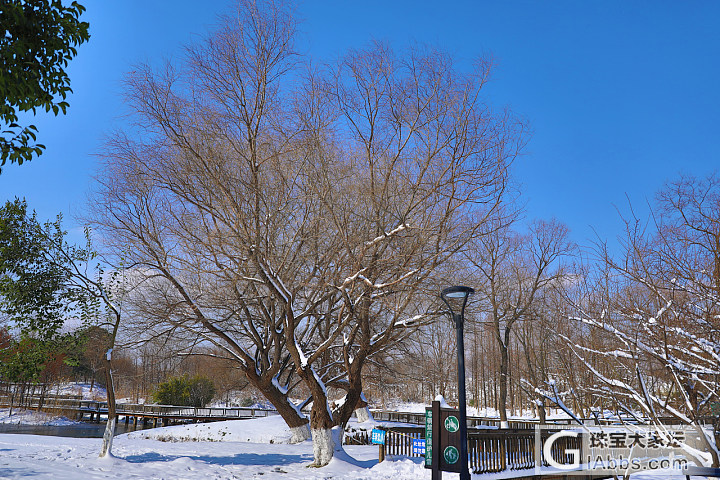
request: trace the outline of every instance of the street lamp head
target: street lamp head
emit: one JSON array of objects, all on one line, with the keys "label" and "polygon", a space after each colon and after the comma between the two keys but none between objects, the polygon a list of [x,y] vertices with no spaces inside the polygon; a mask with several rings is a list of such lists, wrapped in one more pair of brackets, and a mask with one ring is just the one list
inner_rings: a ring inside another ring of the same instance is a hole
[{"label": "street lamp head", "polygon": [[446,288],[442,290],[441,296],[448,298],[465,298],[471,296],[475,292],[473,288],[465,286],[452,286]]},{"label": "street lamp head", "polygon": [[462,318],[467,301],[470,295],[474,294],[474,289],[466,286],[454,286],[443,289],[440,296],[445,303],[447,305],[454,320],[458,317]]}]

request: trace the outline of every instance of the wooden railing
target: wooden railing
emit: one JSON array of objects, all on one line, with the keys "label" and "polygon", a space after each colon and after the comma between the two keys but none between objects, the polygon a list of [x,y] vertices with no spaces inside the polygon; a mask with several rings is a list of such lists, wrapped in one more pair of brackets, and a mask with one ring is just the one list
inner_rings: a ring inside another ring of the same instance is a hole
[{"label": "wooden railing", "polygon": [[[116,404],[116,413],[123,416],[182,419],[225,420],[265,417],[276,413],[276,411],[267,409],[244,407],[206,407],[200,408],[163,405],[141,404]],[[107,402],[101,402],[89,400],[82,400],[52,396],[27,398],[23,408],[38,408],[36,409],[76,412],[80,415],[86,414],[103,415],[108,411]],[[0,395],[0,406],[9,406],[9,397]]]},{"label": "wooden railing", "polygon": [[[425,413],[387,411],[381,410],[371,410],[375,420],[381,422],[394,422],[418,425],[424,425],[425,419]],[[491,418],[489,417],[477,417],[467,416],[468,428],[479,427],[501,428],[501,423],[498,417]],[[588,418],[580,420],[586,425],[619,425],[625,423],[636,423],[635,419],[625,419],[624,422],[613,418]],[[508,429],[533,429],[539,424],[539,420],[535,419],[512,419],[508,421]],[[546,421],[543,425],[550,426],[576,426],[579,424],[574,419],[568,418],[562,419],[551,419]],[[663,424],[670,425],[677,424],[678,420],[672,417],[659,417],[658,421]],[[704,424],[711,425],[716,421],[716,417],[709,416],[698,419],[699,423]]]},{"label": "wooden railing", "polygon": [[[520,430],[504,429],[494,431],[472,432],[468,434],[468,447],[471,469],[476,473],[491,473],[512,470],[532,469],[536,467],[536,432],[525,429]],[[553,459],[563,464],[571,463],[572,459],[567,453],[568,449],[581,449],[581,436],[577,437],[561,437],[554,441],[552,448]],[[540,438],[542,443],[554,432],[543,429],[540,433]],[[542,462],[545,467],[549,464],[543,457]]]},{"label": "wooden railing", "polygon": [[0,407],[8,407],[12,405],[14,408],[33,409],[41,409],[46,407],[52,410],[56,405],[57,409],[61,409],[67,405],[76,405],[83,400],[81,395],[58,395],[54,394],[34,395],[23,395],[21,396],[4,392],[0,392]]},{"label": "wooden railing", "polygon": [[[377,410],[370,411],[376,421],[405,423],[419,425],[424,425],[425,421],[425,413],[404,412],[400,412]],[[501,428],[501,422],[499,418],[479,417],[467,416],[468,428],[478,427]],[[533,429],[539,424],[539,420],[527,419],[512,419],[508,421],[508,429]],[[549,425],[569,425],[576,424],[575,420],[569,419],[557,419],[549,420],[544,424]]]},{"label": "wooden railing", "polygon": [[[474,430],[470,429],[468,433],[468,452],[470,469],[475,473],[494,473],[509,470],[517,470],[532,469],[536,467],[536,454],[535,450],[536,434],[535,430],[521,429]],[[421,455],[413,453],[412,446],[413,440],[424,438],[425,432],[423,427],[394,427],[382,429],[386,431],[384,450],[384,455],[398,455],[416,457]],[[567,453],[568,449],[581,449],[581,437],[559,437],[553,444],[552,450],[554,459],[560,463],[568,464],[573,460]],[[544,430],[540,432],[540,438],[544,442],[554,431]],[[547,463],[543,458],[542,463],[547,467]]]},{"label": "wooden railing", "polygon": [[412,441],[415,439],[421,439],[425,438],[425,429],[416,427],[395,427],[386,429],[385,452],[390,455],[419,456],[412,453]]}]

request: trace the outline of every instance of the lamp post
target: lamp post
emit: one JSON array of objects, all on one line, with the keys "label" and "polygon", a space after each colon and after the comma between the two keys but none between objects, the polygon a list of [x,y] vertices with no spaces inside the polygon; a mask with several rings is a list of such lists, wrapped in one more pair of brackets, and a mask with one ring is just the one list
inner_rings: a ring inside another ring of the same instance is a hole
[{"label": "lamp post", "polygon": [[460,480],[470,480],[470,475],[468,465],[467,428],[465,374],[464,351],[464,339],[463,332],[465,307],[469,298],[474,292],[474,288],[463,286],[454,286],[443,289],[440,296],[449,309],[456,331],[458,362],[458,384],[460,436],[460,458],[462,462],[460,476]]}]

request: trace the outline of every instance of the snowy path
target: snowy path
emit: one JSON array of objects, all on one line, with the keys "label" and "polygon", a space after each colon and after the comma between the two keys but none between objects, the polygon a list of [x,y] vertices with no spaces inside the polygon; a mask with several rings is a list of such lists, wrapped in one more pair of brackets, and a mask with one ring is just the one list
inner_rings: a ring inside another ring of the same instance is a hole
[{"label": "snowy path", "polygon": [[[312,459],[312,445],[308,442],[298,445],[231,442],[165,442],[120,436],[115,439],[114,452],[117,458],[107,459],[96,458],[101,444],[99,439],[80,439],[42,436],[2,434],[0,438],[0,479],[26,478],[63,480],[110,479],[144,479],[171,480],[196,479],[331,480],[409,480],[430,479],[430,472],[417,463],[407,459],[377,463],[377,448],[370,446],[346,446],[347,452],[358,460],[357,464],[336,460],[323,469],[307,468]],[[651,479],[684,480],[682,475],[666,476],[657,472],[633,475],[633,480]],[[501,475],[472,475],[476,480],[490,480],[507,476]],[[458,475],[445,473],[442,477],[447,480],[457,479]]]},{"label": "snowy path", "polygon": [[[42,480],[131,479],[155,480],[228,479],[299,480],[413,480],[431,479],[430,471],[424,468],[420,459],[390,458],[381,464],[377,462],[378,450],[376,446],[346,446],[345,450],[351,457],[336,458],[325,468],[307,468],[313,458],[311,441],[293,445],[285,443],[291,433],[278,416],[261,419],[175,426],[138,431],[115,437],[113,449],[114,458],[98,459],[102,439],[13,434],[0,434],[0,479],[32,478]],[[633,480],[665,479],[684,480],[682,475],[654,472],[631,476]],[[473,475],[473,480],[495,480],[514,477],[515,471],[488,475]],[[444,480],[457,480],[458,474],[444,473]]]},{"label": "snowy path", "polygon": [[29,477],[42,479],[69,480],[112,478],[123,479],[288,479],[335,479],[412,480],[429,476],[422,466],[407,460],[377,464],[377,447],[348,447],[348,452],[367,466],[374,465],[371,469],[336,460],[327,467],[320,469],[306,468],[312,460],[312,445],[308,442],[299,445],[242,443],[238,442],[189,442],[175,443],[117,437],[113,449],[116,459],[97,459],[100,439],[79,439],[41,436],[0,434],[0,478],[16,479]]}]

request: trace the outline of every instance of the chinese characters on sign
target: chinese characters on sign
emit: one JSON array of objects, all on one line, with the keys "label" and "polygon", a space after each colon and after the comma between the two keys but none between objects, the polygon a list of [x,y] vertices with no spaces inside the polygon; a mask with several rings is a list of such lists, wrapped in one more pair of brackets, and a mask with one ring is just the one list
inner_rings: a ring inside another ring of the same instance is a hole
[{"label": "chinese characters on sign", "polygon": [[589,433],[589,448],[602,448],[623,449],[635,447],[657,449],[663,448],[678,447],[685,442],[685,433],[681,431],[669,431],[665,432],[653,431],[615,431],[609,432],[598,431]]},{"label": "chinese characters on sign", "polygon": [[371,442],[372,444],[383,445],[385,444],[386,430],[377,429],[373,429],[371,433]]},{"label": "chinese characters on sign", "polygon": [[426,440],[424,439],[413,439],[412,442],[412,454],[415,455],[421,455],[421,456],[426,454]]}]

